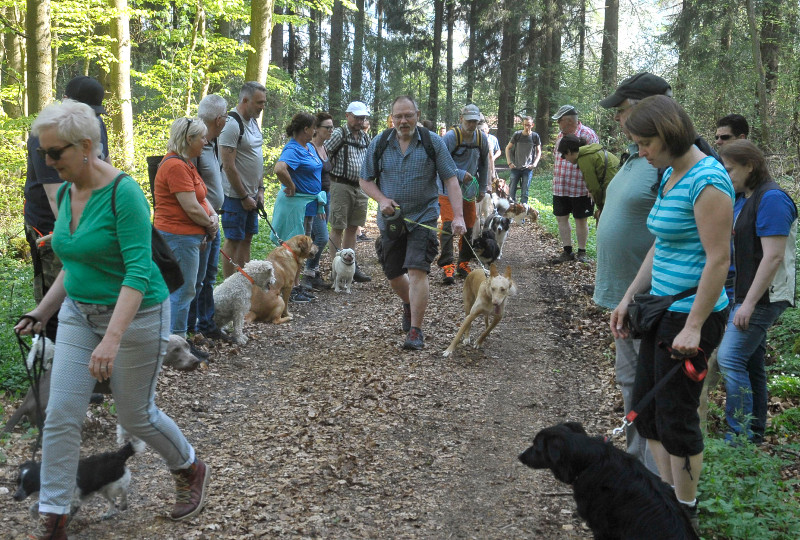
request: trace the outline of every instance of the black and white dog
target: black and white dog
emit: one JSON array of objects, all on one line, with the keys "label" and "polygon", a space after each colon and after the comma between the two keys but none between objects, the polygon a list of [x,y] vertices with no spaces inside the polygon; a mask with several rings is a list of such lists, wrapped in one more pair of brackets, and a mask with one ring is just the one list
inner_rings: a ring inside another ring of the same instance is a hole
[{"label": "black and white dog", "polygon": [[498,259],[502,258],[502,252],[503,246],[506,240],[511,223],[510,219],[495,212],[486,222],[484,226],[484,230],[490,230],[494,233],[496,242],[499,247],[499,252]]},{"label": "black and white dog", "polygon": [[[104,520],[115,514],[116,498],[120,498],[119,510],[127,510],[127,495],[131,474],[126,465],[127,460],[136,453],[143,451],[145,446],[144,442],[134,438],[116,451],[98,454],[84,458],[79,461],[76,482],[76,487],[72,503],[71,515],[75,514],[86,500],[94,494],[102,495],[109,503],[109,508],[103,516]],[[21,501],[39,492],[41,483],[41,462],[29,461],[21,464],[17,478],[17,489],[13,497],[15,501]],[[38,519],[38,504],[34,503],[30,509],[32,519]]]},{"label": "black and white dog", "polygon": [[500,249],[496,240],[494,234],[491,230],[484,230],[479,237],[473,240],[472,244],[472,248],[476,256],[484,265],[488,265],[496,261],[500,254]]},{"label": "black and white dog", "polygon": [[698,539],[685,512],[681,508],[672,489],[631,455],[596,437],[589,437],[580,423],[568,422],[541,430],[534,438],[533,445],[518,456],[521,462],[534,469],[550,469],[558,480],[572,485],[578,513],[592,530],[596,539],[649,539],[694,540]]}]

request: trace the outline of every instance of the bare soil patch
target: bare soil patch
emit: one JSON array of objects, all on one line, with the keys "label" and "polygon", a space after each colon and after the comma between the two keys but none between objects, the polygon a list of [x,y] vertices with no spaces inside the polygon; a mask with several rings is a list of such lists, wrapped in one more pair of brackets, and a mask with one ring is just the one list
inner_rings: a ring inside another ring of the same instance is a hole
[{"label": "bare soil patch", "polygon": [[[69,527],[71,539],[260,538],[588,538],[592,536],[576,515],[570,487],[555,481],[550,473],[527,469],[516,458],[540,428],[565,420],[581,420],[589,433],[607,434],[621,418],[621,398],[613,382],[613,362],[605,316],[592,303],[588,290],[593,282],[594,265],[577,263],[555,266],[547,262],[558,254],[558,242],[533,223],[512,228],[500,268],[510,265],[519,291],[482,350],[460,347],[451,359],[441,357],[463,319],[460,283],[444,287],[438,267],[431,274],[431,300],[425,323],[426,348],[419,352],[402,351],[401,306],[380,272],[371,242],[358,244],[358,257],[374,281],[355,285],[353,295],[322,291],[314,303],[290,306],[296,319],[285,325],[256,324],[245,327],[252,339],[245,347],[217,346],[209,370],[187,374],[164,369],[156,402],[179,424],[213,472],[208,508],[189,523],[172,523],[166,517],[173,500],[172,479],[158,456],[150,450],[128,461],[133,473],[129,509],[103,522],[100,499],[83,508]],[[114,417],[108,404],[91,407],[85,428],[83,450],[87,454],[114,448]],[[27,506],[0,495],[0,538],[19,538],[30,530]],[[0,488],[11,489],[17,465],[29,457],[29,440],[17,429],[4,450],[8,460],[0,466]],[[373,239],[378,233],[373,226],[366,231]],[[473,337],[484,324],[476,321]]]}]

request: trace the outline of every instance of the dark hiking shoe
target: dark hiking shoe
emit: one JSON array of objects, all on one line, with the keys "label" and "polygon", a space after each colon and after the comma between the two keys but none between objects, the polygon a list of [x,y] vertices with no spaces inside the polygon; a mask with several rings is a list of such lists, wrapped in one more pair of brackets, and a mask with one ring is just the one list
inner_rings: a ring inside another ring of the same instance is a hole
[{"label": "dark hiking shoe", "polygon": [[313,288],[313,290],[317,291],[331,289],[332,284],[325,281],[322,277],[320,272],[316,272],[314,277],[310,280]]},{"label": "dark hiking shoe", "polygon": [[561,264],[561,263],[574,261],[576,259],[576,255],[571,252],[562,251],[562,253],[557,257],[551,260],[552,264]]},{"label": "dark hiking shoe", "polygon": [[693,529],[699,538],[700,534],[698,515],[698,508],[697,501],[692,505],[688,505],[683,503],[679,503],[682,509],[685,513],[688,518]]},{"label": "dark hiking shoe", "polygon": [[405,341],[402,348],[409,350],[420,350],[424,348],[424,336],[420,328],[415,327],[411,327],[408,333]]},{"label": "dark hiking shoe", "polygon": [[402,330],[405,332],[409,332],[411,328],[411,315],[410,304],[403,303],[403,307]]},{"label": "dark hiking shoe", "polygon": [[362,234],[361,234],[356,237],[358,242],[362,242],[371,241],[371,237],[370,239],[366,234],[362,232]]},{"label": "dark hiking shoe", "polygon": [[202,333],[205,338],[216,341],[232,342],[232,340],[228,333],[221,329],[217,327],[216,329]]},{"label": "dark hiking shoe", "polygon": [[372,280],[370,276],[364,273],[357,264],[353,279],[355,282],[360,283],[371,282]]},{"label": "dark hiking shoe", "polygon": [[188,519],[195,516],[202,510],[206,503],[207,487],[210,476],[210,471],[202,460],[197,459],[190,467],[186,469],[171,471],[176,484],[176,502],[170,517],[174,520]]},{"label": "dark hiking shoe", "polygon": [[190,353],[200,360],[208,360],[210,354],[198,348],[190,341],[189,343],[190,347]]}]

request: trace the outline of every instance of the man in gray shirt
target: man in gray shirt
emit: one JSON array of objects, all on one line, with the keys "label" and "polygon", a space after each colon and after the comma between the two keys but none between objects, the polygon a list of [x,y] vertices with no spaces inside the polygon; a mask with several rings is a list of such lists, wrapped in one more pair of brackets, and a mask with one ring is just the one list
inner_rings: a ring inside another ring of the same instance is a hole
[{"label": "man in gray shirt", "polygon": [[516,194],[518,183],[521,188],[520,202],[524,204],[528,202],[528,191],[533,169],[537,166],[541,156],[541,141],[539,135],[532,131],[534,124],[530,115],[522,118],[523,130],[515,132],[506,148],[507,161],[510,171],[509,185],[510,189],[509,196],[516,201]]},{"label": "man in gray shirt", "polygon": [[[258,232],[258,204],[263,205],[264,197],[264,179],[263,137],[257,120],[264,108],[266,101],[266,89],[261,83],[251,81],[244,84],[239,95],[239,103],[229,115],[225,126],[219,136],[218,140],[223,168],[223,179],[224,201],[222,207],[222,223],[225,235],[224,251],[241,267],[250,260],[252,236]],[[235,267],[225,259],[223,263],[223,274],[227,278],[235,271]]]},{"label": "man in gray shirt", "polygon": [[[217,138],[226,124],[227,116],[227,102],[220,96],[212,94],[202,99],[198,106],[197,114],[207,127],[207,142],[200,156],[194,161],[207,189],[206,199],[218,214],[224,202],[224,195],[222,181],[222,169],[219,157]],[[214,311],[213,286],[217,277],[220,242],[220,234],[218,230],[216,236],[207,240],[205,248],[201,250],[196,287],[196,295],[190,306],[188,324],[189,331],[194,331],[210,339],[222,339],[227,341],[228,337],[224,330],[218,328],[214,321]]]}]

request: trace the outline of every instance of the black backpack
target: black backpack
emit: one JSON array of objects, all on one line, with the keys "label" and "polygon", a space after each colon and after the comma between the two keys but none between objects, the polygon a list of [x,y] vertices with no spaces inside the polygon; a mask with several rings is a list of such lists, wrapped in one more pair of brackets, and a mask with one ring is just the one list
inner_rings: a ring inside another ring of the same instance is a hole
[{"label": "black backpack", "polygon": [[237,141],[237,146],[240,144],[245,130],[243,120],[237,111],[235,109],[228,112],[228,116],[233,118],[237,123],[239,127],[239,135]]}]

